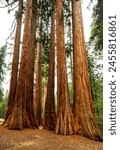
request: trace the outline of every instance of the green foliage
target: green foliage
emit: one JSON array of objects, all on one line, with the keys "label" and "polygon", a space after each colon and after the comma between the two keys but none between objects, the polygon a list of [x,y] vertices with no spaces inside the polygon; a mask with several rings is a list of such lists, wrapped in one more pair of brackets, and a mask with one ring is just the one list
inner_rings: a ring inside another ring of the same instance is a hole
[{"label": "green foliage", "polygon": [[69,83],[69,87],[70,99],[70,104],[72,110],[73,107],[73,83],[71,82]]},{"label": "green foliage", "polygon": [[0,102],[0,118],[5,118],[6,111],[7,103],[7,97],[5,98],[1,101]]},{"label": "green foliage", "polygon": [[91,25],[91,30],[92,28],[91,33],[90,40],[90,44],[94,49],[94,51],[97,56],[99,55],[100,58],[102,58],[103,42],[103,0],[98,0],[97,4],[94,6],[93,11],[93,16],[92,14],[93,21]]},{"label": "green foliage", "polygon": [[4,79],[5,72],[4,69],[6,66],[5,62],[6,50],[6,45],[0,48],[0,101],[2,99],[3,95],[2,83]]},{"label": "green foliage", "polygon": [[66,41],[65,39],[66,45],[65,44],[66,48],[66,52],[67,58],[70,56],[73,51],[72,46],[73,48],[72,39],[72,17],[71,6],[71,2],[69,1],[64,1],[64,18],[65,22],[64,20],[65,26],[65,35]]},{"label": "green foliage", "polygon": [[[39,17],[41,21],[41,25],[38,26],[38,32],[41,32],[41,36],[42,50],[42,77],[45,78],[48,76],[49,59],[50,43],[50,26],[51,18],[51,14],[53,10],[53,5],[52,5],[54,1],[54,0],[51,1],[49,0],[44,1],[40,0],[38,6],[38,19]],[[38,41],[40,40],[38,39],[37,39]]]},{"label": "green foliage", "polygon": [[2,100],[3,96],[3,90],[0,85],[0,102]]},{"label": "green foliage", "polygon": [[44,22],[44,24],[45,24],[49,25],[50,21],[51,13],[54,11],[53,4],[55,1],[56,0],[49,0],[43,1],[45,0],[40,0],[38,7],[40,10],[39,12],[38,10],[38,16],[40,16]]},{"label": "green foliage", "polygon": [[45,76],[45,79],[48,75],[49,63],[49,56],[50,48],[49,50],[50,46],[50,40],[49,35],[50,37],[49,33],[47,33],[43,31],[42,34],[42,73],[43,79]]},{"label": "green foliage", "polygon": [[91,90],[92,95],[94,103],[95,112],[96,118],[98,122],[99,126],[102,132],[103,128],[103,85],[102,70],[101,72],[102,68],[102,65],[98,63],[94,53],[94,50],[93,52],[89,52],[90,50],[87,46],[87,57],[88,63],[89,75]]},{"label": "green foliage", "polygon": [[101,61],[103,57],[103,52],[102,54],[103,48],[103,0],[98,0],[96,4],[93,9],[93,14],[92,16],[93,20],[91,26],[91,34],[89,42],[89,46],[91,47],[87,47],[88,60],[89,76],[91,88],[92,95],[94,102],[95,113],[99,126],[102,132],[103,128],[103,84],[102,65]]}]

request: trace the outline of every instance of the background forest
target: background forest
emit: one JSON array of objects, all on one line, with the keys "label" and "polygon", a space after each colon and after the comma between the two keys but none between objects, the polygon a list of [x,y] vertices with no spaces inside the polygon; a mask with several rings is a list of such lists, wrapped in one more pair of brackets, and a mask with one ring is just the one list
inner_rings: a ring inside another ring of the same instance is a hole
[{"label": "background forest", "polygon": [[[102,133],[103,127],[103,79],[102,64],[103,38],[103,0],[96,0],[93,7],[93,3],[91,0],[88,4],[88,9],[93,8],[92,18],[91,31],[90,35],[89,42],[85,43],[86,48],[88,68],[89,74],[89,78],[92,96],[94,102],[95,114],[98,123]],[[49,71],[50,57],[50,43],[55,41],[51,41],[51,28],[52,20],[54,16],[50,17],[54,9],[55,9],[50,1],[46,0],[46,1],[38,3],[36,7],[40,8],[37,15],[36,43],[38,43],[38,47],[42,47],[42,51],[38,53],[37,48],[35,50],[35,59],[34,66],[35,70],[34,75],[34,89],[38,87],[37,91],[42,91],[41,95],[41,108],[37,108],[36,104],[36,110],[40,109],[42,114],[40,114],[43,118],[45,111],[45,103],[47,95],[47,87],[53,84],[51,79],[51,83],[48,82],[48,77],[50,73]],[[23,2],[22,11],[19,10],[15,12],[15,19],[12,26],[15,26],[11,33],[9,39],[11,39],[13,44],[7,42],[4,46],[0,48],[0,118],[5,118],[6,114],[8,98],[8,92],[4,94],[3,86],[2,86],[5,81],[5,75],[7,71],[11,72],[12,66],[12,59],[9,65],[6,65],[6,57],[10,56],[12,58],[13,52],[13,48],[15,39],[16,39],[14,31],[16,26],[15,22],[23,15],[22,24],[24,24],[25,20],[26,2]],[[72,22],[72,11],[71,2],[68,0],[64,0],[63,11],[64,9],[64,19],[65,41],[66,57],[67,65],[68,85],[69,89],[70,99],[70,105],[72,110],[73,104],[74,93],[73,86],[74,86],[73,81],[73,54],[72,27],[73,29]],[[5,9],[1,7],[8,7],[8,14],[15,9],[18,9],[18,0],[5,0],[0,3],[0,9]],[[56,85],[55,87],[55,91],[53,91],[55,94],[55,110],[57,110],[57,98]],[[55,82],[56,84],[56,78],[57,72],[55,68]],[[11,49],[11,53],[7,53],[8,49]],[[55,67],[57,69],[56,62],[57,60],[55,58]],[[39,124],[43,120],[37,120]],[[42,74],[41,79],[39,78],[39,74]],[[37,95],[35,89],[34,91],[35,96]],[[41,87],[37,84],[41,82]],[[40,61],[38,59],[40,55]],[[35,69],[38,67],[40,69]],[[84,0],[81,2],[84,3]],[[52,34],[54,34],[54,30]],[[54,55],[56,56],[56,52]],[[52,57],[51,60],[52,62]]]}]

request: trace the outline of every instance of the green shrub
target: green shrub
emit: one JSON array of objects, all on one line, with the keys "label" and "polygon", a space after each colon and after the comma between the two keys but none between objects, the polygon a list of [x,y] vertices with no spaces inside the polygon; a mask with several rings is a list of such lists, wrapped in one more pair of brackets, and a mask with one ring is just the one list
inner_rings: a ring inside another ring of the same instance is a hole
[{"label": "green shrub", "polygon": [[7,104],[7,98],[6,98],[0,101],[0,118],[3,118],[4,120],[5,117]]}]

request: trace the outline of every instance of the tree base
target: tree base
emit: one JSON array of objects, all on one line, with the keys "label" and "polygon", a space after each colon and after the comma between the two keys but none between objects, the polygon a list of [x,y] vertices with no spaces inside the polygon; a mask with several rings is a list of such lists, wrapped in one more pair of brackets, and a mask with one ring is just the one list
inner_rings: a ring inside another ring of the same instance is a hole
[{"label": "tree base", "polygon": [[55,134],[69,135],[73,135],[74,133],[74,124],[72,123],[74,123],[73,119],[73,115],[69,113],[68,114],[65,110],[65,114],[63,116],[62,112],[60,112],[58,118],[57,119],[55,131]]},{"label": "tree base", "polygon": [[45,116],[44,120],[43,129],[52,130],[54,130],[56,125],[56,116],[55,112],[51,113],[49,113],[45,112]]}]

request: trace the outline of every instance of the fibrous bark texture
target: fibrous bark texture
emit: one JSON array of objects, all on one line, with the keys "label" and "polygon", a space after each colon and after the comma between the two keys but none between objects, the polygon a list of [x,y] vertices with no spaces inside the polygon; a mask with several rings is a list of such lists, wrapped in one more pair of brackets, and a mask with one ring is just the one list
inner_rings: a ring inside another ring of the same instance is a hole
[{"label": "fibrous bark texture", "polygon": [[43,100],[44,98],[43,103],[43,115],[45,112],[45,106],[47,94],[47,85],[45,83],[44,87],[44,91]]},{"label": "fibrous bark texture", "polygon": [[19,0],[18,16],[17,21],[16,34],[15,38],[15,42],[13,56],[12,69],[11,76],[10,85],[8,99],[7,110],[5,120],[3,124],[3,126],[7,126],[8,124],[8,118],[13,107],[13,106],[15,95],[17,83],[18,68],[19,60],[19,56],[20,44],[21,30],[22,14],[23,0]]},{"label": "fibrous bark texture", "polygon": [[53,11],[51,18],[51,33],[50,48],[49,64],[48,82],[47,87],[47,94],[45,104],[44,122],[43,128],[45,129],[52,130],[55,128],[55,123],[56,117],[55,110],[55,106],[54,91],[54,70],[55,66],[54,68],[55,64],[55,14]]},{"label": "fibrous bark texture", "polygon": [[[39,41],[37,45],[37,57],[36,72],[36,82],[35,91],[34,106],[34,112],[36,123],[40,126],[42,123],[41,108],[41,98],[42,84],[41,73],[42,69],[41,71],[42,67],[41,69],[42,50],[41,35],[41,31],[39,31]],[[41,23],[41,18],[39,18],[39,25],[41,28],[42,21]]]},{"label": "fibrous bark texture", "polygon": [[56,28],[57,34],[57,82],[58,92],[57,96],[58,100],[58,110],[57,119],[56,123],[55,134],[61,134],[65,135],[69,134],[73,134],[74,130],[73,129],[73,117],[70,108],[70,99],[68,85],[67,75],[66,62],[65,46],[64,35],[64,30],[63,13],[63,2],[62,0],[58,0],[56,1],[56,5],[57,23],[57,30]]},{"label": "fibrous bark texture", "polygon": [[9,119],[8,128],[11,129],[15,129],[32,128],[36,128],[38,127],[36,123],[34,118],[33,103],[33,90],[34,72],[34,57],[35,43],[36,25],[36,14],[35,3],[37,3],[37,1],[32,2],[32,0],[27,0],[26,9],[25,19],[25,23],[23,39],[22,51],[21,58],[19,74],[14,101],[13,108],[8,118]]},{"label": "fibrous bark texture", "polygon": [[73,21],[73,41],[74,67],[74,102],[73,111],[75,119],[75,132],[83,135],[91,139],[96,140],[100,140],[101,138],[100,132],[95,116],[94,111],[94,107],[92,98],[91,94],[90,85],[88,77],[88,68],[87,64],[86,53],[84,37],[83,24],[82,17],[82,13],[81,2],[80,0],[76,1],[77,0],[72,0]]}]

